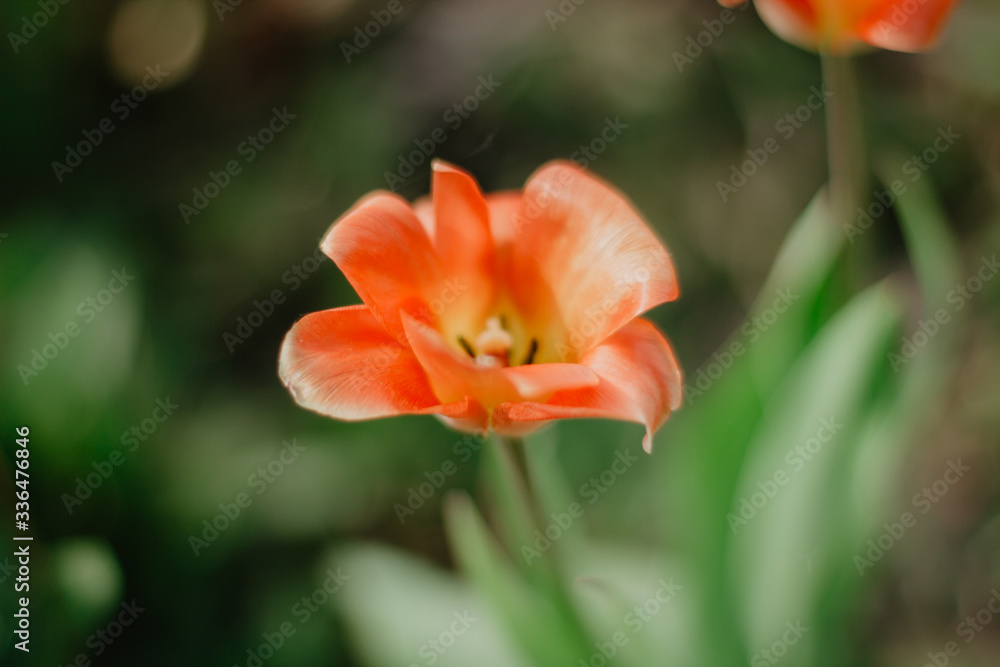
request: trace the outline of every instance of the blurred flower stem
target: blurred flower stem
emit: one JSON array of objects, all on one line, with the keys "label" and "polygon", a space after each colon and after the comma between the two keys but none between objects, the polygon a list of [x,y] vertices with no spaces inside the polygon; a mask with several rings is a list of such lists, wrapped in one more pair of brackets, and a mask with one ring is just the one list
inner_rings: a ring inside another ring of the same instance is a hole
[{"label": "blurred flower stem", "polygon": [[[519,437],[496,436],[493,440],[496,444],[495,489],[498,494],[495,508],[512,558],[524,564],[528,578],[548,590],[550,597],[571,614],[573,606],[564,588],[565,583],[557,554],[558,549],[557,538],[546,537],[546,517],[540,495],[544,490],[538,487],[539,480],[534,479],[531,470],[531,459],[528,455],[525,440]],[[529,557],[524,556],[527,548]]]},{"label": "blurred flower stem", "polygon": [[827,140],[830,207],[837,225],[848,224],[855,209],[861,205],[862,193],[867,183],[868,170],[865,157],[858,88],[852,60],[849,56],[839,56],[826,53],[821,55],[823,76],[825,87],[830,96],[827,108]]},{"label": "blurred flower stem", "polygon": [[520,504],[523,514],[529,519],[531,532],[542,527],[542,513],[532,481],[525,445],[524,439],[519,437],[496,436],[495,440],[497,444],[499,456],[507,461],[509,465],[501,465],[501,469],[512,477],[508,482],[507,486],[519,497],[515,500]]}]

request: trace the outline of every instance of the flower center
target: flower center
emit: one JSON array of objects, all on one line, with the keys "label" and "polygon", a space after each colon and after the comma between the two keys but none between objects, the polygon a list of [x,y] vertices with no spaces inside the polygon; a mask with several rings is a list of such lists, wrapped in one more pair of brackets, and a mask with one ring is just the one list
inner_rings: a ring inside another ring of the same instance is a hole
[{"label": "flower center", "polygon": [[[462,336],[458,336],[458,342],[466,353],[475,360],[476,364],[484,367],[497,368],[507,367],[511,365],[510,353],[514,345],[514,336],[506,329],[504,320],[499,316],[491,316],[486,320],[484,329],[479,333],[471,344]],[[532,339],[529,344],[527,356],[521,363],[526,364],[533,363],[538,344],[536,339]]]}]

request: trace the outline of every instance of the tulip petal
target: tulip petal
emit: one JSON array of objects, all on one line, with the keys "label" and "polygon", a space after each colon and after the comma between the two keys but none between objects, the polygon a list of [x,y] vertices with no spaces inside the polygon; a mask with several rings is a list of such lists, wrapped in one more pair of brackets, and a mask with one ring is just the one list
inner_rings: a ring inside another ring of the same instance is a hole
[{"label": "tulip petal", "polygon": [[500,395],[509,397],[513,388],[493,369],[478,366],[471,358],[456,349],[447,342],[439,331],[403,313],[402,319],[406,336],[413,351],[423,368],[436,395],[446,402],[458,401],[467,396],[475,396],[483,405],[488,405],[488,396]]},{"label": "tulip petal", "polygon": [[[529,179],[524,192],[517,236],[513,244],[513,293],[519,307],[538,319],[560,318],[571,354],[560,353],[559,360],[574,361],[642,312],[678,296],[678,287],[670,255],[631,204],[615,189],[569,162],[557,161],[543,167]],[[541,285],[533,278],[541,277]]]},{"label": "tulip petal", "polygon": [[[947,16],[958,0],[922,0],[918,3],[905,4],[898,0],[755,0],[762,20],[778,35],[787,41],[809,49],[829,50],[836,55],[855,50],[861,43],[892,50],[910,52],[925,50],[933,45]],[[736,0],[719,0],[728,7],[740,3]]]},{"label": "tulip petal", "polygon": [[297,321],[284,340],[279,358],[279,375],[297,403],[307,409],[342,420],[359,420],[403,414],[435,413],[458,419],[473,416],[483,409],[463,400],[444,405],[436,398],[418,360],[405,345],[401,345],[389,334],[366,306],[358,305],[312,313]]},{"label": "tulip petal", "polygon": [[414,318],[404,314],[403,321],[407,336],[414,353],[424,370],[436,395],[444,401],[453,402],[468,397],[488,410],[501,403],[509,401],[546,400],[557,391],[595,386],[600,380],[591,369],[576,364],[542,364],[513,367],[490,367],[479,365],[467,355],[450,346],[439,332]]},{"label": "tulip petal", "polygon": [[432,243],[446,281],[429,299],[432,309],[437,316],[443,330],[451,337],[459,335],[472,336],[479,331],[495,305],[498,284],[493,241],[491,235],[489,210],[477,183],[468,173],[440,160],[435,160],[433,164],[431,203],[430,216],[424,201],[414,205],[425,229],[432,229]]},{"label": "tulip petal", "polygon": [[952,8],[956,4],[956,0],[924,0],[916,11],[908,13],[905,6],[897,0],[883,0],[871,8],[858,20],[855,29],[860,39],[874,46],[886,49],[907,52],[921,51],[930,48],[936,40],[939,32]]},{"label": "tulip petal", "polygon": [[492,283],[493,243],[491,236],[489,210],[476,181],[467,173],[441,160],[435,160],[433,164],[432,195],[435,228],[433,239],[434,246],[442,264],[463,277],[477,277],[488,283]]},{"label": "tulip petal", "polygon": [[456,430],[484,436],[488,435],[490,424],[490,416],[484,407],[472,399],[468,397],[454,404],[448,404],[444,407],[455,406],[455,416],[449,416],[443,413],[438,414],[439,419],[447,426]]},{"label": "tulip petal", "polygon": [[444,284],[439,263],[427,234],[409,204],[398,196],[385,192],[377,192],[364,198],[332,225],[322,243],[322,249],[338,266],[372,313],[398,341],[405,341],[399,313],[404,311],[428,321],[434,318],[428,305]]},{"label": "tulip petal", "polygon": [[522,400],[537,401],[546,400],[558,391],[579,388],[593,387],[599,385],[600,379],[592,369],[581,364],[571,363],[544,363],[505,368],[500,371],[514,386]]},{"label": "tulip petal", "polygon": [[682,396],[681,373],[668,342],[649,321],[636,319],[624,326],[602,343],[589,351],[580,361],[580,365],[590,368],[600,379],[598,386],[557,392],[546,402],[510,402],[499,405],[493,412],[493,426],[499,433],[523,431],[523,423],[565,418],[607,418],[638,422],[647,426],[642,448],[651,452],[653,434],[666,419],[670,412],[679,407]]},{"label": "tulip petal", "polygon": [[522,194],[518,191],[502,191],[486,194],[485,199],[489,214],[491,234],[496,252],[501,255],[511,247],[516,238],[518,227],[518,216],[522,203]]},{"label": "tulip petal", "polygon": [[[518,220],[522,199],[521,191],[510,190],[483,194],[488,213],[490,233],[495,251],[500,253],[511,245],[516,235]],[[431,197],[426,196],[416,199],[413,203],[413,208],[418,218],[432,240],[435,236],[436,228],[434,206]]]},{"label": "tulip petal", "polygon": [[425,196],[417,199],[412,203],[412,207],[416,215],[424,229],[429,239],[433,240],[435,233],[434,211],[432,201],[430,196]]},{"label": "tulip petal", "polygon": [[821,19],[813,0],[756,0],[757,9],[762,19],[773,32],[786,41],[808,49],[816,49],[820,36],[819,26]]}]

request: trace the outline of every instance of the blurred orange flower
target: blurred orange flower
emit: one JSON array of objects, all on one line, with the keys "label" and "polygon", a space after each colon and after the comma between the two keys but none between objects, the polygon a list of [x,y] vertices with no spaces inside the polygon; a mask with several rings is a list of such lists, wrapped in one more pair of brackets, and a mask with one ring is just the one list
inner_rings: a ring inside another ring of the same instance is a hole
[{"label": "blurred orange flower", "polygon": [[337,419],[358,420],[404,414],[436,414],[461,430],[521,435],[552,419],[579,417],[623,419],[646,425],[643,447],[650,451],[652,434],[681,402],[681,374],[669,344],[653,325],[637,315],[679,295],[670,255],[628,201],[613,188],[570,162],[552,162],[540,168],[522,190],[483,195],[471,175],[439,160],[433,166],[432,196],[411,204],[383,190],[364,197],[331,227],[321,249],[339,266],[364,303],[305,315],[287,334],[280,353],[279,374],[299,405]]},{"label": "blurred orange flower", "polygon": [[[958,0],[754,0],[762,19],[775,33],[787,41],[812,50],[828,51],[837,54],[849,52],[864,44],[891,50],[909,52],[925,50],[933,46],[949,12]],[[741,5],[748,0],[720,0],[721,4],[730,7]]]}]

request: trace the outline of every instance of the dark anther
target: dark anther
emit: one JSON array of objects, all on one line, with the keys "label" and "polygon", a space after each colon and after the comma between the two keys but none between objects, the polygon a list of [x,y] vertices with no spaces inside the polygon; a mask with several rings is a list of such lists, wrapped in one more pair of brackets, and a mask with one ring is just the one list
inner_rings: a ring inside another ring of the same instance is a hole
[{"label": "dark anther", "polygon": [[462,336],[458,336],[458,341],[463,348],[466,352],[471,358],[475,359],[476,355],[472,347],[466,339]]},{"label": "dark anther", "polygon": [[501,328],[506,330],[507,328],[507,318],[505,314],[501,314],[499,317],[501,325]]},{"label": "dark anther", "polygon": [[538,340],[532,337],[529,347],[528,353],[522,365],[529,365],[533,363],[535,355],[538,349]]}]

